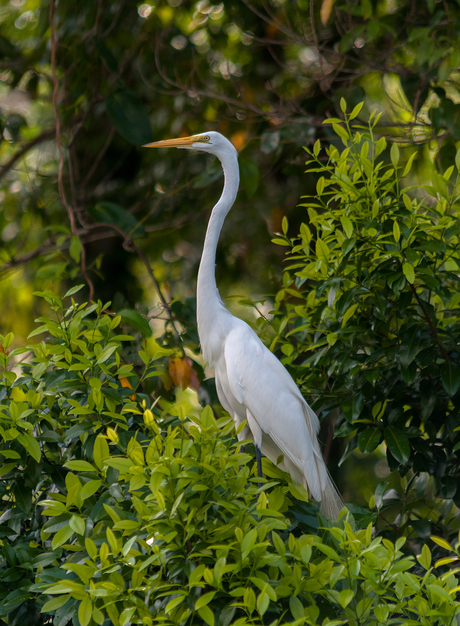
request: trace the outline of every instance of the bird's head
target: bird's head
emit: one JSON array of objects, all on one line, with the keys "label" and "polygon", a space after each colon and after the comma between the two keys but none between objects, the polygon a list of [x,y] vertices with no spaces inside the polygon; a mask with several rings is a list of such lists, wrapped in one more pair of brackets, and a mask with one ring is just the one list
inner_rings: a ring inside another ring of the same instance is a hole
[{"label": "bird's head", "polygon": [[143,147],[154,148],[166,148],[171,147],[196,150],[213,154],[220,158],[229,154],[239,155],[231,142],[218,132],[212,131],[191,136],[165,140],[155,142],[144,145]]}]

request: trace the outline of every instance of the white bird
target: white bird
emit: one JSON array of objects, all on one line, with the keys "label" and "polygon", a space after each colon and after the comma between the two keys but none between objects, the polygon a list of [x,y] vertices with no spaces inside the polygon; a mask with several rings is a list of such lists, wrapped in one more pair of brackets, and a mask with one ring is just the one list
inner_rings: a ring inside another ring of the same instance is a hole
[{"label": "white bird", "polygon": [[216,131],[198,135],[149,143],[145,147],[165,148],[171,147],[197,150],[215,155],[221,162],[224,173],[224,186],[222,194],[212,211],[207,230],[197,279],[197,320],[199,337],[204,358],[215,371],[217,394],[222,405],[234,419],[237,428],[246,420],[245,426],[238,435],[240,441],[252,439],[256,449],[258,473],[262,475],[261,452],[290,475],[294,482],[304,486],[312,498],[321,503],[321,511],[326,517],[336,520],[343,504],[324,462],[318,441],[319,420],[302,396],[294,381],[281,363],[264,345],[252,329],[243,321],[233,316],[225,307],[219,295],[215,278],[216,249],[223,223],[236,198],[239,186],[238,152],[230,141]]}]

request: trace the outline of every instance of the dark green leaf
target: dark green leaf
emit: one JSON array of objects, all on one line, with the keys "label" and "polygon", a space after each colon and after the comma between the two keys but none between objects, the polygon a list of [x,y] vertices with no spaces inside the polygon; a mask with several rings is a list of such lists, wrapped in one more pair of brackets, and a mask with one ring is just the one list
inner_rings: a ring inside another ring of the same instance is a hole
[{"label": "dark green leaf", "polygon": [[352,422],[358,418],[364,406],[364,398],[362,394],[357,395],[352,397],[345,400],[342,404],[342,410],[347,421]]},{"label": "dark green leaf", "polygon": [[443,385],[447,393],[451,396],[455,395],[459,388],[460,384],[460,367],[454,363],[450,362],[445,362],[441,368],[441,376]]},{"label": "dark green leaf", "polygon": [[144,336],[147,337],[152,337],[152,331],[147,320],[143,317],[136,311],[131,309],[123,309],[117,313],[122,317],[123,321],[127,322]]},{"label": "dark green leaf", "polygon": [[414,327],[407,332],[403,337],[399,351],[399,355],[400,361],[403,367],[407,368],[411,364],[415,357],[419,349],[420,344],[420,340],[418,334],[418,327],[414,325]]},{"label": "dark green leaf", "polygon": [[395,428],[388,428],[384,430],[384,437],[386,445],[393,456],[399,463],[406,464],[410,456],[410,445],[407,436],[399,430]]},{"label": "dark green leaf", "polygon": [[378,428],[368,428],[360,433],[358,440],[358,448],[363,454],[367,454],[373,452],[377,447],[380,443],[382,434]]}]

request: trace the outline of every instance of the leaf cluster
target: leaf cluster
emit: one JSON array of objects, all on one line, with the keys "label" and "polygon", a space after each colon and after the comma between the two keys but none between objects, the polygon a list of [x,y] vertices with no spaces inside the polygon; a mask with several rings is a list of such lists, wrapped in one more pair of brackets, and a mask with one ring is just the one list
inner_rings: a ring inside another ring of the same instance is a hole
[{"label": "leaf cluster", "polygon": [[459,302],[460,232],[459,210],[460,152],[449,169],[437,172],[434,163],[430,185],[414,186],[412,173],[419,151],[413,145],[403,157],[396,142],[388,151],[386,138],[375,136],[379,116],[372,116],[368,128],[355,122],[362,105],[347,114],[345,101],[341,102],[344,117],[328,120],[339,139],[322,152],[319,140],[308,154],[307,171],[317,177],[316,194],[303,200],[309,216],[294,239],[287,237],[287,223],[279,243],[291,247],[283,288],[276,296],[276,342],[280,340],[285,364],[292,366],[303,384],[308,397],[317,397],[326,412],[338,407],[340,415],[335,435],[349,438],[344,458],[357,448],[366,455],[385,442],[389,467],[403,474],[427,472],[435,479],[437,496],[459,502],[460,434],[458,424],[460,377],[458,346],[460,338]]},{"label": "leaf cluster", "polygon": [[[458,588],[456,569],[437,575],[431,565],[431,551],[425,545],[417,562],[403,549],[405,537],[395,542],[373,536],[372,521],[359,530],[349,513],[335,526],[329,523],[279,469],[264,459],[264,479],[257,478],[254,457],[241,449],[230,416],[216,418],[209,406],[201,410],[181,401],[151,400],[146,386],[149,379],[159,376],[158,360],[171,352],[149,342],[139,351],[142,373],[119,360],[123,342],[133,343],[129,336],[116,334],[120,321],[104,313],[105,305],[80,305],[73,301],[69,309],[49,291],[44,293],[55,313],[55,319],[41,319],[37,333],[47,332],[47,339],[27,348],[30,352],[20,374],[11,371],[11,363],[24,352],[8,350],[13,337],[2,337],[2,356],[0,453],[4,459],[1,478],[0,560],[0,619],[11,626],[22,623],[64,626],[71,622],[82,626],[162,623],[166,624],[222,626],[253,624],[289,624],[396,623],[451,624],[460,607],[454,596]],[[458,544],[454,553],[435,564],[444,569],[458,560]],[[451,550],[450,544],[438,536],[438,547]],[[122,382],[127,376],[133,385],[126,387]]]}]

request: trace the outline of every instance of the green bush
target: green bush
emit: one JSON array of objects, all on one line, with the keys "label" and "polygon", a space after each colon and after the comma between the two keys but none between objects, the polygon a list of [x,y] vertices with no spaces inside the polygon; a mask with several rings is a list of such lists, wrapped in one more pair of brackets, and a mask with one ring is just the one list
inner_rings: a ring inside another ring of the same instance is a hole
[{"label": "green bush", "polygon": [[[0,619],[11,626],[20,624],[91,625],[165,624],[222,626],[252,624],[359,624],[396,623],[451,624],[460,607],[454,596],[458,587],[457,570],[435,576],[428,546],[424,546],[417,561],[404,549],[405,536],[394,542],[373,535],[372,522],[359,530],[347,513],[335,527],[318,515],[316,505],[304,501],[302,492],[265,458],[263,486],[259,487],[253,455],[242,451],[229,416],[216,417],[210,407],[194,409],[181,392],[174,403],[151,397],[152,383],[164,372],[160,361],[172,353],[152,340],[144,341],[134,365],[122,364],[123,352],[133,354],[136,342],[132,335],[116,334],[121,320],[106,313],[107,305],[72,305],[66,310],[58,297],[46,291],[44,295],[55,311],[56,320],[43,319],[35,334],[47,332],[47,341],[7,354],[12,336],[2,337],[1,422],[1,495],[0,539],[3,559],[0,563]],[[27,358],[18,377],[13,361],[26,351]],[[459,557],[454,554],[436,564],[445,567]],[[436,539],[441,548],[451,548],[444,539]]]},{"label": "green bush", "polygon": [[323,151],[318,140],[309,154],[306,171],[317,178],[316,195],[304,198],[309,217],[296,238],[287,237],[288,221],[283,222],[284,234],[274,241],[291,249],[283,288],[276,296],[275,340],[284,355],[283,362],[296,370],[295,375],[316,408],[339,409],[336,437],[349,437],[344,459],[356,448],[366,455],[385,442],[389,467],[404,474],[427,472],[434,477],[437,496],[460,504],[460,428],[459,424],[460,390],[459,344],[460,260],[459,182],[460,150],[449,169],[437,173],[434,161],[431,184],[417,185],[417,146],[406,147],[403,159],[395,142],[388,151],[385,137],[377,138],[379,116],[372,116],[368,128],[356,123],[361,104],[348,114],[342,100],[343,119],[328,119],[335,132],[332,144]]}]

